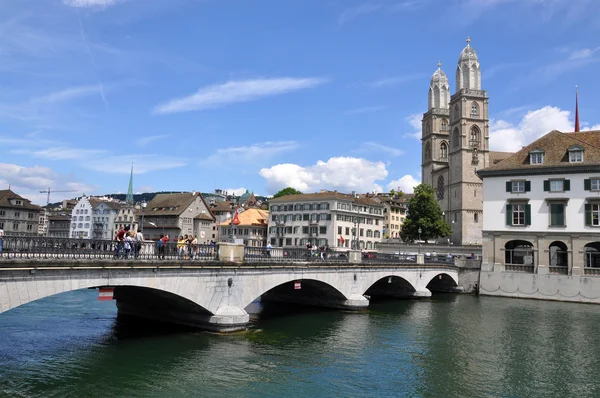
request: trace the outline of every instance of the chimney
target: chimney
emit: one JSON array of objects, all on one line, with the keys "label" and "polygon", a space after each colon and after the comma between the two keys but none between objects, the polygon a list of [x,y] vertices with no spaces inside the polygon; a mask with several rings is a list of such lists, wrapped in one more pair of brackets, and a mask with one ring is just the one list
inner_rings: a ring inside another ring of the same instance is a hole
[{"label": "chimney", "polygon": [[194,189],[192,192],[192,196],[195,196],[196,195],[196,191]]}]

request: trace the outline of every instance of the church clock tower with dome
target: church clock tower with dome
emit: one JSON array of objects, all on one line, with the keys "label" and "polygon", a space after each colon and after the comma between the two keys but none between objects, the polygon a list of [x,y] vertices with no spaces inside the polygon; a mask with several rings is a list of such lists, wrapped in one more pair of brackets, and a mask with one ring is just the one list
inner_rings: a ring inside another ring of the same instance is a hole
[{"label": "church clock tower with dome", "polygon": [[428,111],[424,113],[422,127],[422,172],[423,182],[432,185],[436,193],[438,202],[452,228],[451,241],[455,244],[481,244],[483,198],[482,193],[482,181],[476,176],[476,171],[489,166],[489,129],[487,92],[481,89],[481,70],[477,55],[467,38],[467,46],[461,51],[456,72],[456,91],[451,97],[447,75],[442,71],[440,63],[431,79],[428,98]]}]

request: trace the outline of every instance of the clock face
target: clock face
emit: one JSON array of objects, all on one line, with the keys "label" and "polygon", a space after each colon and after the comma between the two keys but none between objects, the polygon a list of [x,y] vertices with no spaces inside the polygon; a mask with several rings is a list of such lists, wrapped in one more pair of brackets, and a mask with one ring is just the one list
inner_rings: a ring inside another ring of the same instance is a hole
[{"label": "clock face", "polygon": [[443,176],[439,176],[437,184],[437,199],[439,200],[443,200],[444,196],[444,180]]}]

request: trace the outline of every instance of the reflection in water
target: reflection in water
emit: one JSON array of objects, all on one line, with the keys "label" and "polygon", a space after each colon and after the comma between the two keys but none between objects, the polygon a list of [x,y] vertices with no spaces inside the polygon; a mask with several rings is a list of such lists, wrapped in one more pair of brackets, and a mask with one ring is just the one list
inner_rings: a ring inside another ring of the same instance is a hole
[{"label": "reflection in water", "polygon": [[215,396],[258,397],[302,396],[313,397],[415,396],[441,397],[504,396],[544,397],[551,396],[600,396],[600,388],[596,376],[600,371],[600,306],[452,295],[435,295],[429,300],[374,301],[367,312],[356,313],[294,306],[253,304],[247,309],[251,316],[250,332],[223,336],[116,316],[115,303],[97,302],[95,291],[78,291],[34,302],[0,315],[0,396],[86,397],[98,396],[158,397]]}]

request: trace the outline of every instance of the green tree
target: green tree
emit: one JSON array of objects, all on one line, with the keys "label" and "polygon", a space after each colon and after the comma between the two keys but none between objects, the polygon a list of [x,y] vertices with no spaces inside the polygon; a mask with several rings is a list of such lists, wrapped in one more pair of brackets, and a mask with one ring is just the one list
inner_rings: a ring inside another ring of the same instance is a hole
[{"label": "green tree", "polygon": [[284,196],[301,194],[303,193],[291,187],[287,187],[279,191],[275,194],[274,193],[273,198],[276,198]]},{"label": "green tree", "polygon": [[408,213],[401,230],[401,238],[405,241],[413,241],[419,239],[419,228],[421,228],[420,238],[426,241],[437,238],[449,236],[451,233],[450,225],[443,219],[441,210],[435,198],[435,194],[433,188],[427,184],[421,184],[414,189],[414,196],[408,201]]}]

